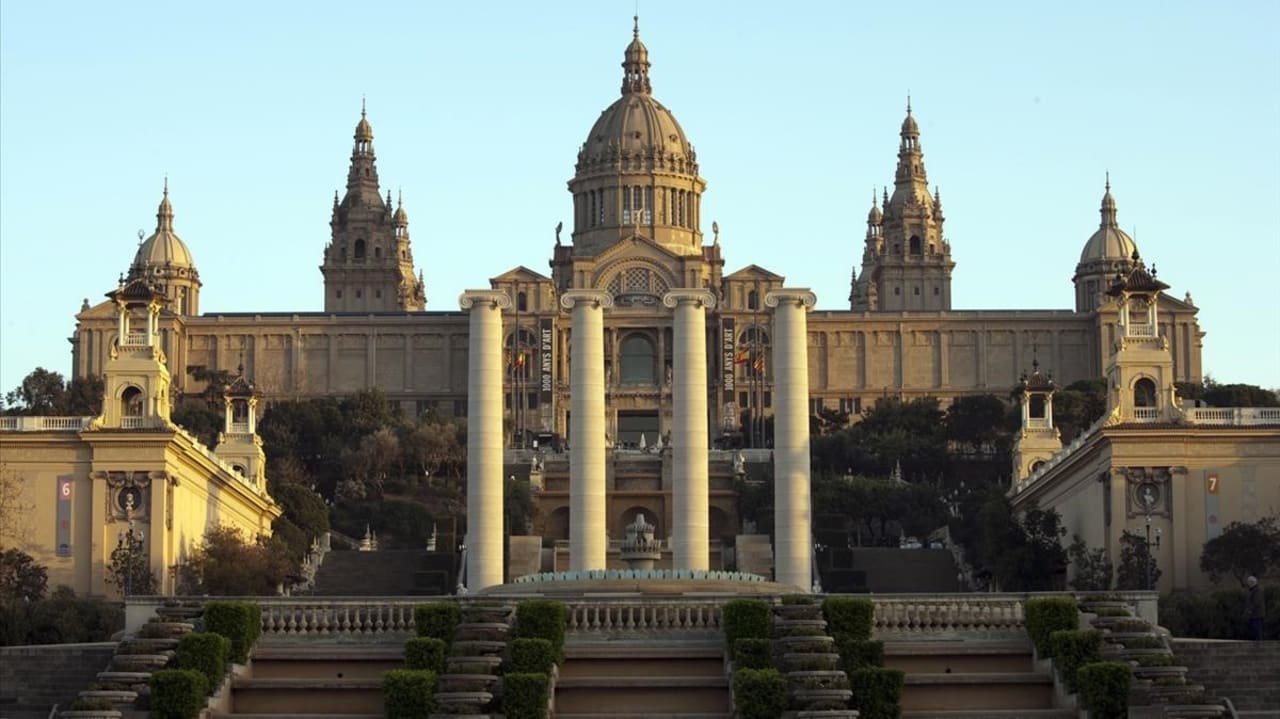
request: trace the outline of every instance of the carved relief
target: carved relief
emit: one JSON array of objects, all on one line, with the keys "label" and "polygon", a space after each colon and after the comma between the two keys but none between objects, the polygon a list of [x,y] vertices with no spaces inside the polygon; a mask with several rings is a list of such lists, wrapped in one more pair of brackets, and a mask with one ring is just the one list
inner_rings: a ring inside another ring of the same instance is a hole
[{"label": "carved relief", "polygon": [[1129,467],[1114,470],[1113,475],[1124,477],[1126,484],[1126,516],[1130,518],[1149,515],[1154,516],[1171,516],[1170,468]]},{"label": "carved relief", "polygon": [[112,520],[149,520],[152,480],[163,480],[167,475],[163,472],[127,471],[95,472],[94,478],[103,480],[108,484],[106,514]]}]

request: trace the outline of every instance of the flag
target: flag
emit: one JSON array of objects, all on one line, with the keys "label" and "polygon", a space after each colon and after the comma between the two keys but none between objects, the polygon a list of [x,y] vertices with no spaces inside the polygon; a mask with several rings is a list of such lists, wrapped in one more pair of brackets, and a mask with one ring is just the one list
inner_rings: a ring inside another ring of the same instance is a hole
[{"label": "flag", "polygon": [[526,361],[526,353],[522,351],[517,356],[515,366],[519,369],[523,369],[525,365]]},{"label": "flag", "polygon": [[741,349],[736,355],[734,361],[735,364],[746,364],[750,359],[750,351],[745,349]]},{"label": "flag", "polygon": [[764,371],[765,364],[765,360],[763,355],[759,355],[755,360],[752,366],[755,372],[760,373]]}]

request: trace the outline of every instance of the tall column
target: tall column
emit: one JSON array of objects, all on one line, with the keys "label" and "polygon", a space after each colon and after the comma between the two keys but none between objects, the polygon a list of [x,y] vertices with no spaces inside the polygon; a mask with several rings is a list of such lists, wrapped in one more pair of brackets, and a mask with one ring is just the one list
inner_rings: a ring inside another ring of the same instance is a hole
[{"label": "tall column", "polygon": [[816,302],[815,294],[806,289],[780,289],[769,292],[765,298],[765,305],[774,309],[773,366],[774,389],[775,535],[774,557],[775,581],[809,591],[812,583],[812,547],[810,493],[810,453],[808,403],[807,312]]},{"label": "tall column", "polygon": [[673,336],[672,432],[673,472],[673,523],[674,527],[673,564],[676,569],[705,570],[709,568],[709,440],[708,436],[706,310],[715,307],[715,297],[705,289],[674,289],[663,297],[664,304],[675,310]]},{"label": "tall column", "polygon": [[561,295],[561,305],[572,312],[570,367],[570,568],[576,571],[606,568],[607,543],[606,502],[606,464],[605,449],[606,419],[603,350],[603,309],[612,307],[612,296],[603,290],[571,290]]},{"label": "tall column", "polygon": [[469,592],[502,584],[504,571],[503,485],[502,310],[512,306],[509,297],[502,292],[490,290],[468,290],[458,298],[461,309],[470,311],[468,369],[467,459],[467,543],[466,585]]}]

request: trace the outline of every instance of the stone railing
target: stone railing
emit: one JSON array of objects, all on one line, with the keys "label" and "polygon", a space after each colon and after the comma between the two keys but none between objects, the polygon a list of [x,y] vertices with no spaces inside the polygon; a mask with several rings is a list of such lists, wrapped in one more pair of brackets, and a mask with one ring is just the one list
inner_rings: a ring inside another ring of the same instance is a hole
[{"label": "stone railing", "polygon": [[[398,641],[413,634],[415,606],[438,601],[493,601],[499,597],[479,595],[472,597],[244,597],[227,599],[256,602],[262,607],[262,636],[265,641],[299,641],[314,640],[363,642]],[[1025,639],[1024,606],[1027,599],[1039,596],[1063,596],[1063,593],[971,593],[965,594],[883,595],[825,595],[869,598],[875,603],[874,636],[891,641],[954,639]],[[688,596],[642,596],[633,594],[617,596],[584,596],[565,600],[569,610],[567,632],[571,641],[601,641],[666,636],[681,639],[706,639],[720,636],[722,604],[741,595],[727,594]],[[1153,592],[1076,593],[1080,599],[1103,596],[1128,602],[1138,617],[1156,623],[1157,594]],[[154,597],[128,597],[126,612],[126,631],[131,634],[155,614],[156,608],[172,598]],[[503,601],[517,602],[526,595],[500,597]],[[778,602],[776,595],[751,595]],[[204,598],[190,598],[183,601],[200,601]],[[531,592],[527,598],[540,596]]]},{"label": "stone railing", "polygon": [[1134,410],[1134,419],[1139,422],[1154,422],[1159,420],[1161,415],[1159,408],[1153,407],[1136,407]]},{"label": "stone railing", "polygon": [[1280,408],[1276,407],[1250,408],[1240,408],[1191,408],[1184,410],[1184,415],[1189,422],[1200,425],[1271,425],[1280,424]]},{"label": "stone railing", "polygon": [[96,418],[92,417],[66,416],[9,416],[0,418],[0,431],[34,432],[41,431],[51,431],[76,432],[85,429]]}]

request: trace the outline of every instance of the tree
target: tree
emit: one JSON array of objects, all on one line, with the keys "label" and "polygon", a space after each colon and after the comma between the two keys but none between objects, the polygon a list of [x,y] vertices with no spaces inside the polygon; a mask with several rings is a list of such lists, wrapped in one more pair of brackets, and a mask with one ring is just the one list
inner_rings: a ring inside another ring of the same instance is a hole
[{"label": "tree", "polygon": [[810,417],[811,436],[823,436],[832,434],[846,427],[849,423],[850,413],[833,408],[823,407],[817,414]]},{"label": "tree", "polygon": [[207,447],[213,448],[216,444],[218,436],[223,428],[223,414],[209,407],[208,403],[201,399],[188,396],[179,400],[171,413],[171,420],[194,436]]},{"label": "tree", "polygon": [[157,593],[158,581],[150,566],[150,562],[145,549],[143,536],[131,527],[119,537],[118,546],[112,552],[107,571],[106,581],[118,588],[125,597],[137,595],[151,595]]},{"label": "tree", "polygon": [[60,373],[37,367],[23,379],[20,385],[5,395],[6,414],[34,416],[83,416],[100,414],[104,385],[101,377],[75,378],[69,384]]},{"label": "tree", "polygon": [[1117,575],[1116,588],[1122,590],[1146,590],[1156,587],[1162,573],[1145,537],[1125,530],[1120,537],[1121,552]]},{"label": "tree", "polygon": [[994,441],[1007,432],[1003,432],[1008,408],[1006,404],[993,394],[957,397],[949,407],[945,416],[945,427],[947,439],[977,448]]},{"label": "tree", "polygon": [[17,540],[28,535],[29,522],[35,506],[25,498],[25,476],[14,470],[0,464],[0,550],[5,547],[7,541]]},{"label": "tree", "polygon": [[526,535],[530,533],[537,515],[537,506],[529,482],[512,478],[507,479],[504,494],[504,512],[505,532],[508,536],[515,535]]},{"label": "tree", "polygon": [[1242,584],[1247,577],[1252,575],[1260,579],[1269,573],[1280,573],[1280,517],[1269,516],[1252,523],[1233,522],[1226,526],[1221,535],[1207,541],[1204,545],[1200,562],[1201,569],[1209,574],[1214,583],[1229,575]]},{"label": "tree", "polygon": [[173,568],[180,594],[224,596],[244,595],[253,596],[267,596],[276,594],[278,588],[287,578],[291,567],[283,547],[269,541],[246,542],[239,529],[222,525],[207,532],[201,545],[186,559]]},{"label": "tree", "polygon": [[1064,443],[1072,441],[1077,435],[1090,427],[1102,417],[1106,410],[1107,402],[1107,387],[1105,378],[1099,378],[1090,380],[1080,380],[1055,393],[1053,397],[1054,426],[1059,429]]},{"label": "tree", "polygon": [[1075,570],[1074,576],[1070,582],[1072,588],[1078,591],[1105,591],[1111,589],[1113,569],[1111,561],[1107,558],[1105,548],[1089,549],[1084,540],[1078,536],[1073,535],[1073,540],[1067,551]]},{"label": "tree", "polygon": [[45,595],[47,587],[47,569],[37,564],[31,556],[17,549],[0,550],[0,603],[9,604],[17,602],[32,602],[42,599]]},{"label": "tree", "polygon": [[1042,591],[1056,588],[1057,578],[1066,568],[1067,553],[1060,544],[1060,538],[1066,531],[1061,528],[1059,515],[1055,511],[1033,508],[1018,516],[1014,515],[1008,499],[998,488],[994,488],[979,513],[978,563],[987,570],[1000,588],[1011,591]]}]

